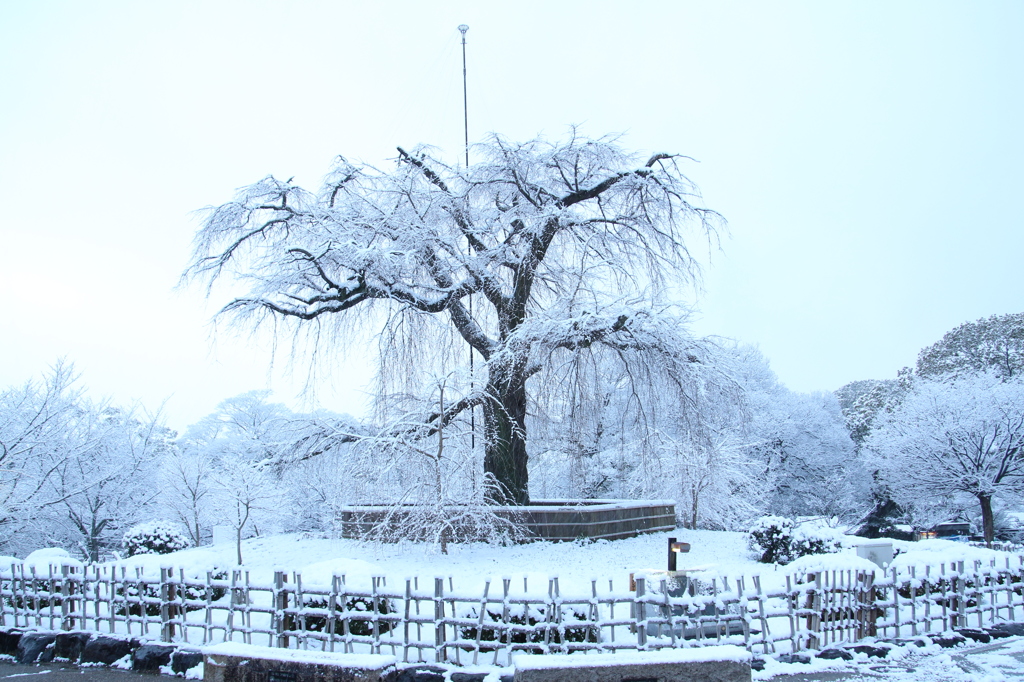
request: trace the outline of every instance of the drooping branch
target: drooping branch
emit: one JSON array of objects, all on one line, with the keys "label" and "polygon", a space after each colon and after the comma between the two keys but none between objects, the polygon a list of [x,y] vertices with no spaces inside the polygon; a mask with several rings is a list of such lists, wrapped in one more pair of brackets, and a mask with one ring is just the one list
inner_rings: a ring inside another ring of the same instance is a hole
[{"label": "drooping branch", "polygon": [[438,431],[448,426],[458,417],[468,411],[492,400],[484,390],[465,396],[443,410],[425,414],[406,414],[394,423],[379,431],[372,433],[353,424],[328,421],[313,424],[308,432],[283,451],[256,464],[258,469],[274,469],[315,458],[345,445],[374,441],[416,441],[436,435]]}]

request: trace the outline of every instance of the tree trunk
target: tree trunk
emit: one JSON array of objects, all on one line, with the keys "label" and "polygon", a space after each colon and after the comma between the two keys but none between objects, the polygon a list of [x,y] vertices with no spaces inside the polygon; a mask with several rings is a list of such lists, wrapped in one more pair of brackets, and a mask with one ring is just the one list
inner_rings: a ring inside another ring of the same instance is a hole
[{"label": "tree trunk", "polygon": [[699,492],[693,488],[692,493],[691,518],[689,528],[694,530],[697,529],[699,504]]},{"label": "tree trunk", "polygon": [[528,472],[527,466],[528,458],[525,438],[526,400],[525,379],[517,379],[507,382],[502,382],[491,379],[488,386],[489,394],[498,399],[484,403],[485,452],[484,463],[484,475],[489,475],[501,486],[500,490],[489,489],[487,497],[491,503],[502,504],[529,505]]},{"label": "tree trunk", "polygon": [[986,545],[991,548],[994,537],[994,518],[992,508],[992,500],[990,494],[984,493],[977,496],[981,505],[982,512],[983,532]]},{"label": "tree trunk", "polygon": [[90,531],[87,543],[90,563],[98,563],[101,545],[101,535],[108,524],[109,519],[105,519],[98,522],[94,516],[90,525]]}]

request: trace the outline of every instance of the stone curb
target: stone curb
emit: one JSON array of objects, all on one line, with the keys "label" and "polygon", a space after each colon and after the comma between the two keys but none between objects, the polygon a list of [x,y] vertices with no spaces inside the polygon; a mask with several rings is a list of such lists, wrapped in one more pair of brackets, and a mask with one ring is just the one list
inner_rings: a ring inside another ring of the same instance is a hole
[{"label": "stone curb", "polygon": [[[161,667],[170,664],[173,672],[179,677],[204,662],[203,651],[191,647],[113,635],[105,635],[89,631],[44,631],[15,628],[0,628],[0,655],[11,656],[17,663],[30,664],[57,662],[79,665],[103,665],[108,667],[130,655],[132,672],[159,674]],[[397,682],[446,682],[446,674],[452,682],[481,682],[488,673],[459,671],[448,666],[420,663],[399,667]],[[502,682],[512,682],[512,675],[504,675],[499,678]]]},{"label": "stone curb", "polygon": [[8,628],[0,630],[0,655],[12,656],[18,663],[25,664],[59,662],[77,665],[99,665],[110,666],[130,656],[130,670],[137,672],[160,673],[160,667],[169,665],[175,675],[182,675],[203,662],[201,651],[190,646],[147,641],[136,638],[82,631],[45,631]]}]

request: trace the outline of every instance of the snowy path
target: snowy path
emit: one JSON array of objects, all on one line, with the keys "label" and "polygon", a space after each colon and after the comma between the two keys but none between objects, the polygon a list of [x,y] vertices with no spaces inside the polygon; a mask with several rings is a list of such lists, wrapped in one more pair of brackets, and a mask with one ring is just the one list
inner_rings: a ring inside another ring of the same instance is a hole
[{"label": "snowy path", "polygon": [[[887,679],[902,682],[994,682],[1024,680],[1024,637],[1012,637],[972,648],[915,653],[911,652],[895,660],[872,659],[804,673],[808,666],[799,664],[777,664],[760,673],[755,672],[754,679],[775,682],[825,682]],[[815,666],[823,662],[815,661]]]}]

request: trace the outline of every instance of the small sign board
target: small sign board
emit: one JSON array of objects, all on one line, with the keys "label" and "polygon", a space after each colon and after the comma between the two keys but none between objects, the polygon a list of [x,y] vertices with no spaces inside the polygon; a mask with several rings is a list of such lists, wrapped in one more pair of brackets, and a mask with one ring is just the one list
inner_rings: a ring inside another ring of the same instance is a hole
[{"label": "small sign board", "polygon": [[268,671],[267,682],[296,682],[297,678],[297,674],[293,672],[277,670]]},{"label": "small sign board", "polygon": [[235,542],[235,530],[233,527],[224,525],[215,525],[212,530],[213,532],[213,536],[212,541],[214,545],[225,544],[229,544]]},{"label": "small sign board", "polygon": [[876,541],[866,542],[859,543],[856,547],[858,556],[869,560],[881,568],[887,567],[892,561],[894,557],[893,546],[891,540],[880,540]]}]

